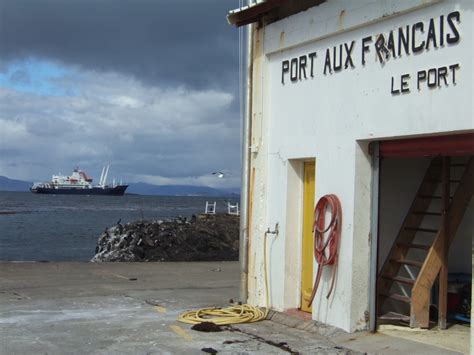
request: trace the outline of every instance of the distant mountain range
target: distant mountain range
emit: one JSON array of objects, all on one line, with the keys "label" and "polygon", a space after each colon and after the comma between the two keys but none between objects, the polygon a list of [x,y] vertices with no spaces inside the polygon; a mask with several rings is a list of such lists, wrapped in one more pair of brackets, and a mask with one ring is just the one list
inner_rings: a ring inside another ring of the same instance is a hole
[{"label": "distant mountain range", "polygon": [[[236,188],[234,189],[219,189],[203,186],[179,185],[155,185],[144,183],[130,183],[126,193],[132,194],[147,195],[176,196],[237,196],[240,194],[240,190]],[[32,183],[26,181],[11,179],[0,175],[0,191],[28,191]]]},{"label": "distant mountain range", "polygon": [[179,185],[155,185],[139,182],[141,183],[130,183],[126,193],[145,195],[179,196],[233,196],[240,194],[234,189],[219,189],[203,186]]},{"label": "distant mountain range", "polygon": [[3,191],[28,191],[32,183],[26,181],[11,179],[8,178],[3,176],[0,176],[0,190]]}]

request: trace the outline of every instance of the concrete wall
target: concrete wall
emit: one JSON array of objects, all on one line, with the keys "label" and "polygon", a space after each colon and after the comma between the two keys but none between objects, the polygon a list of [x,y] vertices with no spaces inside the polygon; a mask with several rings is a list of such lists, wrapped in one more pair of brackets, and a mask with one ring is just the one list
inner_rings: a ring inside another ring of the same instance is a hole
[{"label": "concrete wall", "polygon": [[[336,288],[329,300],[324,297],[330,282],[330,267],[325,271],[313,307],[313,318],[349,331],[366,327],[365,316],[368,306],[370,203],[371,171],[368,142],[387,138],[466,131],[473,130],[472,106],[464,104],[472,101],[473,92],[472,25],[472,1],[425,1],[407,0],[402,2],[393,0],[366,1],[330,0],[321,5],[256,31],[254,66],[251,178],[249,276],[249,303],[265,305],[263,242],[265,230],[279,223],[281,231],[277,237],[269,236],[267,265],[272,306],[278,310],[298,307],[300,261],[301,227],[301,186],[299,164],[306,160],[316,160],[316,200],[328,193],[338,194],[343,207],[343,228]],[[376,35],[421,21],[427,26],[430,19],[456,11],[461,13],[461,22],[458,26],[462,37],[459,43],[396,58],[380,64],[372,46],[367,54],[365,66],[361,64],[362,39],[371,35],[375,42]],[[459,63],[456,83],[434,89],[423,88],[416,90],[416,71]],[[345,43],[349,44],[354,40],[353,54],[354,68],[323,74],[326,50]],[[284,85],[281,81],[283,61],[316,52],[314,76],[291,81],[287,75]],[[410,94],[391,94],[391,77],[399,78],[403,74],[410,74]]]}]

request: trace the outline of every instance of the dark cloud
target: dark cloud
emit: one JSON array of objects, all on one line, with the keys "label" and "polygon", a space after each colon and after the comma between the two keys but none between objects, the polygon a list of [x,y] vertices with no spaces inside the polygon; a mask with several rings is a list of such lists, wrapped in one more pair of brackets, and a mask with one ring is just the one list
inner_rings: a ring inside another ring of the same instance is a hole
[{"label": "dark cloud", "polygon": [[[238,74],[238,31],[226,23],[226,12],[239,6],[236,0],[0,0],[0,72],[7,76],[8,82],[0,86],[0,175],[30,180],[47,179],[53,172],[67,172],[77,164],[98,176],[104,163],[112,163],[113,173],[132,181],[203,184],[220,187],[239,187],[240,173]],[[224,169],[230,172],[228,179],[216,179],[210,172]]]},{"label": "dark cloud", "polygon": [[237,0],[93,0],[0,0],[0,57],[3,62],[30,57],[46,58],[80,66],[86,70],[113,71],[133,76],[147,84],[173,85],[180,84],[195,88],[236,88],[238,55],[237,48],[238,31],[227,24],[225,16],[228,10],[238,7]]}]

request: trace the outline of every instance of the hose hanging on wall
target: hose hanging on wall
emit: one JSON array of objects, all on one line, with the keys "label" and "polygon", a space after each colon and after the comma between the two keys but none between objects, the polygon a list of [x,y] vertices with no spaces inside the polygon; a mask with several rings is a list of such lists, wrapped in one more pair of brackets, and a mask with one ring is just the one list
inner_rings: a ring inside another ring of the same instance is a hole
[{"label": "hose hanging on wall", "polygon": [[[318,264],[318,268],[311,296],[308,305],[310,307],[316,294],[321,277],[323,269],[325,265],[334,265],[332,272],[330,288],[325,298],[329,298],[334,286],[336,276],[337,268],[338,251],[341,233],[342,219],[342,211],[340,201],[336,195],[330,194],[322,197],[318,202],[315,208],[313,229],[314,237],[314,257]],[[325,229],[325,215],[329,208],[331,211],[331,221]],[[324,237],[327,232],[327,237],[326,242]]]}]

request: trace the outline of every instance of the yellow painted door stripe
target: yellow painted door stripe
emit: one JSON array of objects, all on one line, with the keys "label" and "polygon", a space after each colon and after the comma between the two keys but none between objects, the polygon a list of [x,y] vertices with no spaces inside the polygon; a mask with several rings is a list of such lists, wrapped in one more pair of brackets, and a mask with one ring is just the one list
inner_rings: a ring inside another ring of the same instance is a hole
[{"label": "yellow painted door stripe", "polygon": [[312,308],[307,306],[311,295],[313,283],[313,257],[314,241],[312,232],[314,215],[315,185],[315,162],[306,162],[304,165],[304,180],[303,203],[303,224],[302,247],[302,259],[301,282],[301,310],[310,313],[312,312]]}]

